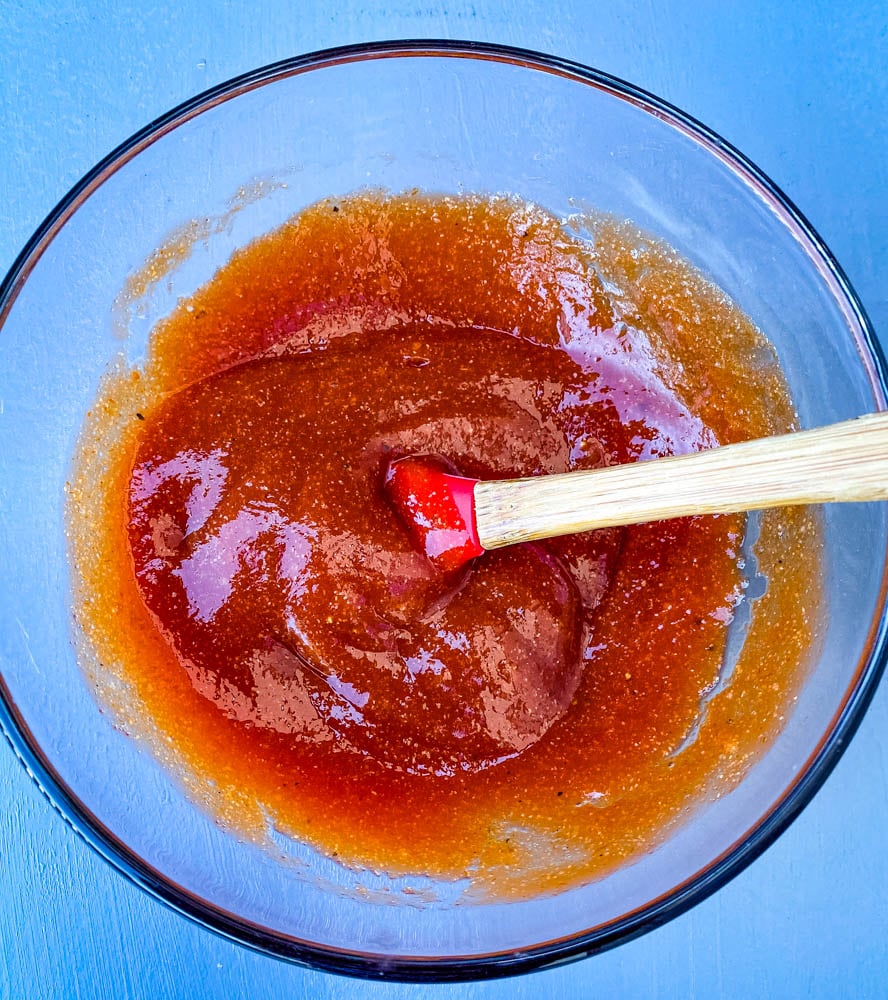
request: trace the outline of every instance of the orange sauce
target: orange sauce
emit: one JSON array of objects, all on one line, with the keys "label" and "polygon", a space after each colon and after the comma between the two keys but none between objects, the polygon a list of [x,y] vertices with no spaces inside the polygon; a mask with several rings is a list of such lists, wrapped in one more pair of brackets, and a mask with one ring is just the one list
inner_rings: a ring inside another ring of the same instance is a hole
[{"label": "orange sauce", "polygon": [[[592,239],[582,239],[540,209],[506,198],[366,195],[320,203],[242,251],[154,331],[145,368],[108,377],[88,418],[69,494],[69,518],[82,656],[102,699],[178,773],[191,794],[241,835],[262,839],[269,824],[350,865],[445,878],[470,877],[481,892],[504,897],[556,890],[605,873],[653,846],[707,798],[729,790],[778,731],[804,673],[819,609],[817,523],[805,509],[765,512],[754,557],[766,591],[749,601],[743,516],[695,518],[600,532],[490,553],[454,574],[442,574],[413,549],[384,498],[383,479],[389,460],[411,453],[439,454],[470,476],[524,476],[657,457],[792,429],[793,409],[769,344],[745,317],[671,250],[610,219],[583,219]],[[729,628],[738,612],[749,617],[743,649],[726,658]]]}]

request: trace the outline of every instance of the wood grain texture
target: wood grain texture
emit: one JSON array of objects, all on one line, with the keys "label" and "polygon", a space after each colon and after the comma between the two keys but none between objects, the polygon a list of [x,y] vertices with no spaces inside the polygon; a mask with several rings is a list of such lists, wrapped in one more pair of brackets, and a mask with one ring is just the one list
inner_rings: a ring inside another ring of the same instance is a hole
[{"label": "wood grain texture", "polygon": [[474,489],[477,532],[483,548],[491,549],[526,541],[605,528],[693,515],[722,514],[801,504],[877,501],[888,498],[888,413],[877,413],[821,428],[718,448],[703,452],[599,469],[524,479],[479,482]]},{"label": "wood grain texture", "polygon": [[[743,150],[800,205],[842,263],[882,336],[888,334],[888,76],[885,72],[888,11],[871,0],[797,0],[704,5],[694,0],[360,0],[190,4],[165,0],[143,3],[85,0],[0,0],[0,264],[5,271],[42,217],[86,169],[135,130],[174,104],[249,68],[314,48],[387,37],[471,37],[553,51],[631,80],[686,109]],[[133,887],[78,840],[36,789],[8,747],[0,745],[0,997],[227,1000],[238,997],[399,998],[645,998],[878,998],[888,982],[888,854],[888,689],[883,685],[857,737],[831,779],[795,825],[749,870],[686,916],[622,948],[581,964],[514,981],[435,988],[356,983],[287,966],[240,948],[180,919]]]}]

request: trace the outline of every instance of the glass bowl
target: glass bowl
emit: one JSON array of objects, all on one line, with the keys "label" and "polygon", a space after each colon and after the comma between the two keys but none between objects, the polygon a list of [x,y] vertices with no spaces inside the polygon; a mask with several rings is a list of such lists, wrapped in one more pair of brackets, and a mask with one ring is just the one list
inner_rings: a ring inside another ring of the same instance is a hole
[{"label": "glass bowl", "polygon": [[673,107],[623,82],[584,67],[535,53],[470,43],[419,41],[342,48],[285,61],[240,77],[184,104],[131,138],[87,175],[46,219],[13,266],[0,291],[0,464],[0,605],[3,609],[0,713],[7,735],[26,766],[77,831],[132,880],[176,909],[223,934],[277,956],[338,972],[419,980],[446,980],[514,973],[597,952],[663,923],[712,892],[756,857],[794,818],[832,769],[873,694],[885,655],[886,506],[837,504],[824,511],[826,611],[816,660],[783,731],[734,791],[706,805],[656,849],[604,879],[559,894],[509,903],[468,902],[454,887],[351,871],[282,839],[273,851],[241,841],[193,804],[177,780],[96,702],[74,655],[64,516],[65,483],[77,437],[104,372],[120,357],[138,364],[154,322],[211,276],[233,251],[321,197],[367,188],[512,192],[563,215],[585,204],[629,219],[673,246],[722,288],[773,341],[805,427],[818,425],[885,407],[885,369],[868,322],[844,275],[812,229],[776,187],[727,143]]}]

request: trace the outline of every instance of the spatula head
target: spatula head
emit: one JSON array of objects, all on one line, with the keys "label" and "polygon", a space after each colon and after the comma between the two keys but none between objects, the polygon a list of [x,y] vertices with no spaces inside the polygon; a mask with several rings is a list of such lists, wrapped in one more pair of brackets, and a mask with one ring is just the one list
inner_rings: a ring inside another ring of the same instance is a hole
[{"label": "spatula head", "polygon": [[391,463],[387,470],[385,482],[389,502],[400,518],[415,547],[444,572],[452,572],[485,551],[478,537],[474,508],[474,486],[478,481],[454,474],[443,460],[430,456],[410,456]]}]

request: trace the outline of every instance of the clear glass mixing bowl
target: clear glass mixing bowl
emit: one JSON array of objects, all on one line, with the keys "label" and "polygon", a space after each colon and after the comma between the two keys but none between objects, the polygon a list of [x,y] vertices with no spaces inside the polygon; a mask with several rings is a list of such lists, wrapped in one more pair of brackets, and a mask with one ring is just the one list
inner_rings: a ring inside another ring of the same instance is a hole
[{"label": "clear glass mixing bowl", "polygon": [[[735,791],[706,806],[656,850],[603,880],[553,896],[512,903],[472,903],[460,898],[459,887],[423,885],[345,869],[282,839],[272,852],[241,841],[221,828],[184,794],[180,782],[100,710],[73,654],[63,491],[76,439],[103,372],[120,356],[138,363],[153,323],[210,276],[234,250],[320,197],[366,188],[512,192],[564,215],[585,204],[625,217],[672,245],[726,291],[774,342],[805,427],[840,420],[885,406],[885,369],[860,304],[826,248],[788,200],[735,150],[685,114],[625,83],[557,58],[485,45],[423,41],[379,44],[314,54],[263,68],[203,94],[150,125],[101,162],[53,211],[18,258],[0,290],[0,608],[0,717],[14,749],[70,822],[102,855],[154,895],[215,930],[279,956],[342,972],[413,979],[455,979],[520,971],[599,951],[661,923],[704,897],[748,864],[797,814],[833,767],[873,693],[885,656],[886,506],[836,505],[825,511],[824,587],[827,599],[821,651],[784,731]],[[120,297],[129,277],[160,247],[154,279]]]}]

